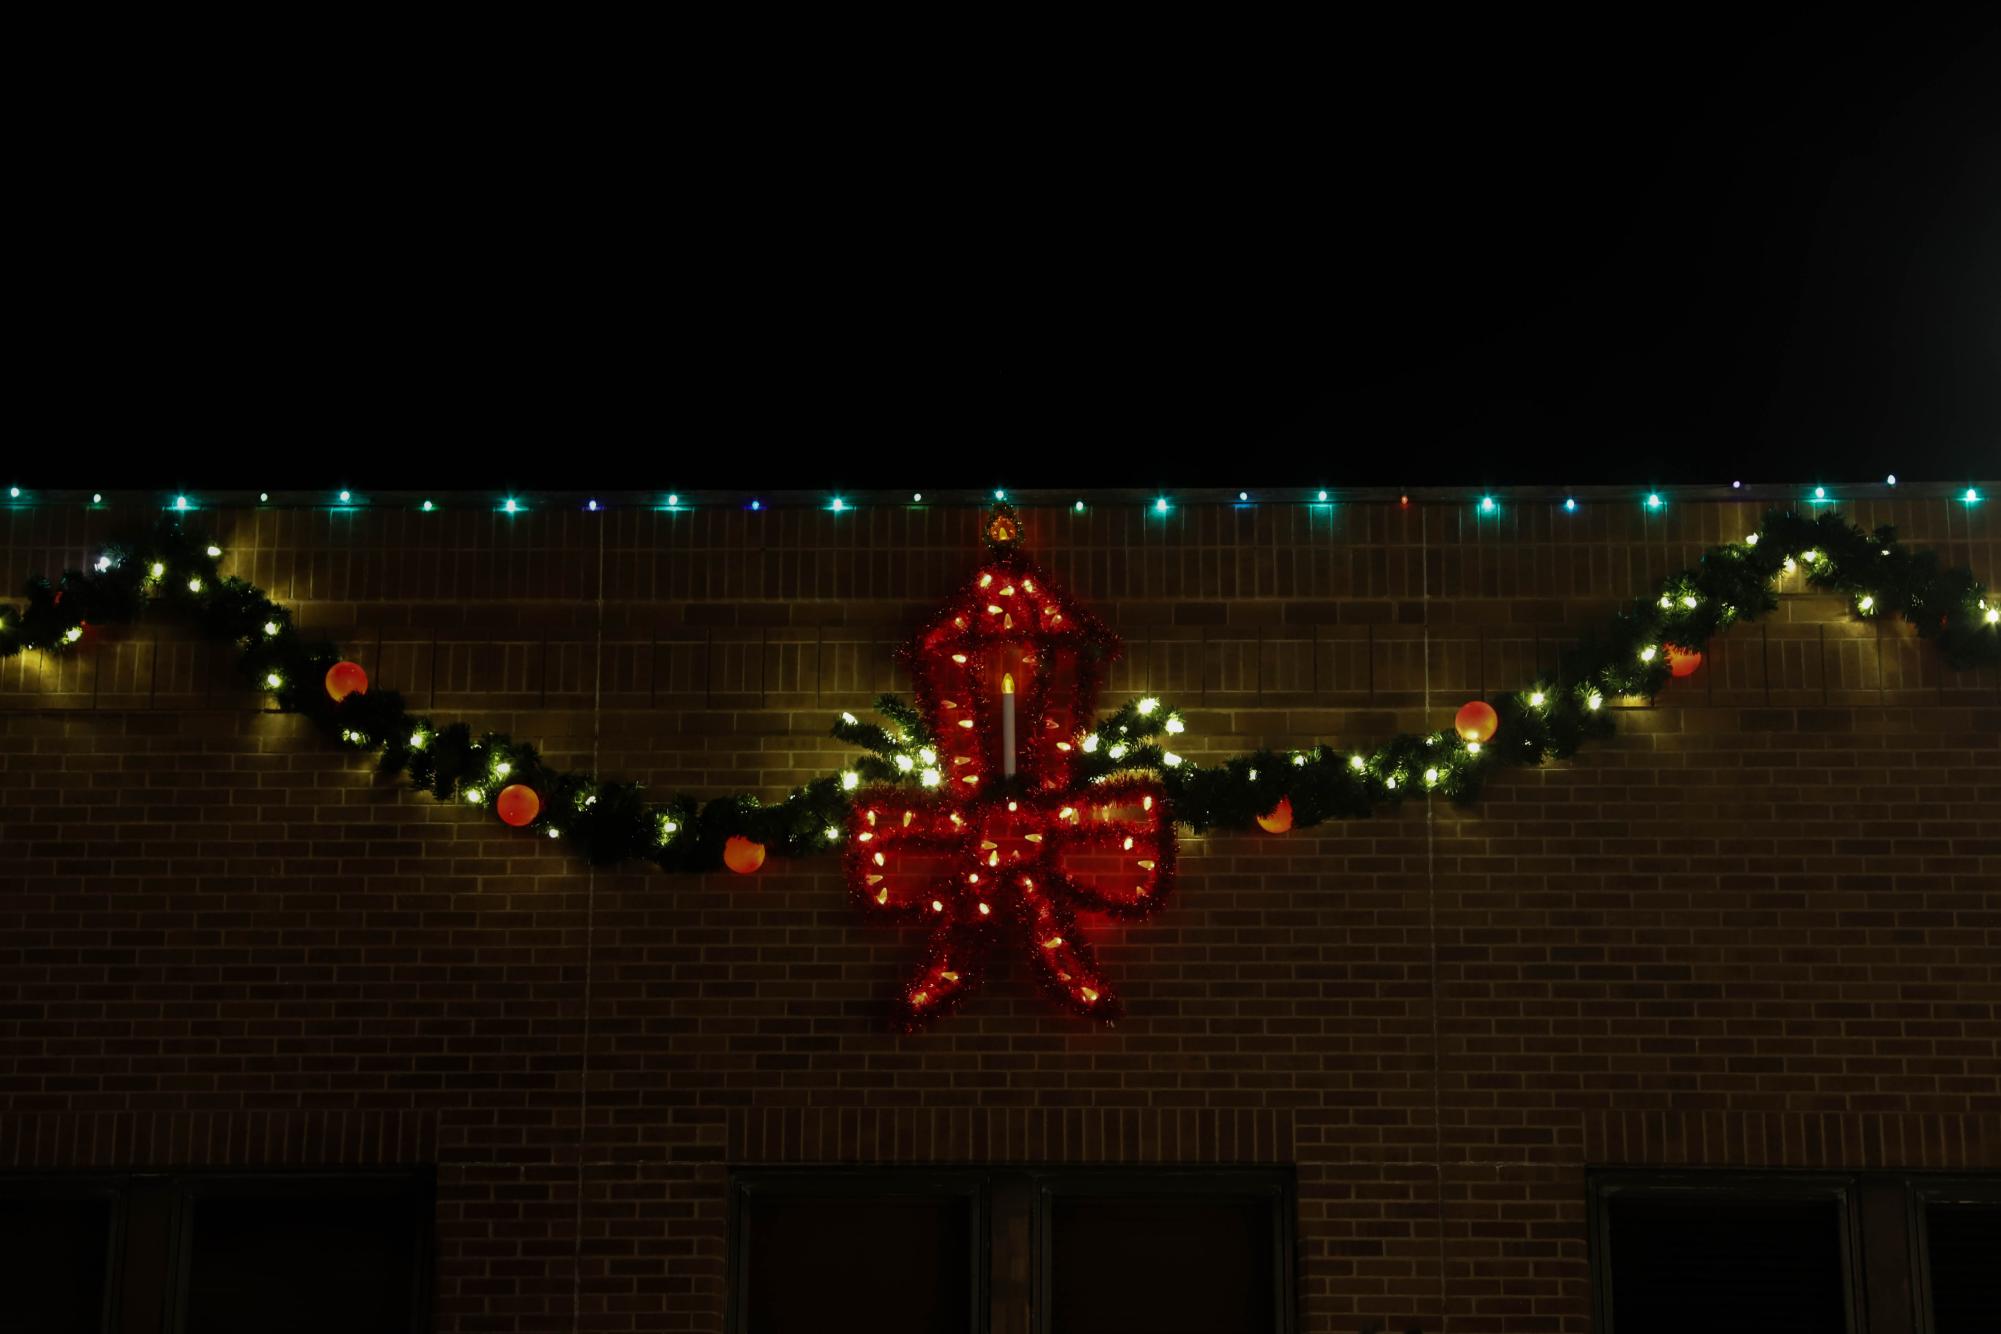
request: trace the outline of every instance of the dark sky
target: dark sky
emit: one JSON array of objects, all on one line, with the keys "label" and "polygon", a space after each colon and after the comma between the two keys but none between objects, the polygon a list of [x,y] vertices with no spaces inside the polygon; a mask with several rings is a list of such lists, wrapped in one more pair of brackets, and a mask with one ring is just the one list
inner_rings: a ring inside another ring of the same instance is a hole
[{"label": "dark sky", "polygon": [[29,398],[47,403],[45,443],[3,467],[38,485],[106,485],[83,465],[113,441],[160,441],[109,485],[956,486],[1586,482],[1996,477],[2001,446],[2001,20],[1881,17],[1840,28],[1822,16],[1695,32],[1688,17],[1654,13],[1643,28],[1412,25],[1156,47],[1138,40],[985,70],[823,69],[810,79],[755,62],[696,91],[679,84],[566,106],[527,93],[470,108],[435,102],[257,108],[226,98],[106,128],[83,201],[49,211],[47,333],[18,363]]}]

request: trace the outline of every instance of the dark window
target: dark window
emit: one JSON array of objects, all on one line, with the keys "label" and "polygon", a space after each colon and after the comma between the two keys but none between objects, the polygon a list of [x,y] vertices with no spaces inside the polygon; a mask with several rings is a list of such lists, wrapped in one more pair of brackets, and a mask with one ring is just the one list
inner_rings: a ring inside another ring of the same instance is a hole
[{"label": "dark window", "polygon": [[0,1179],[0,1328],[11,1334],[92,1334],[109,1328],[163,1330],[170,1334],[418,1334],[427,1327],[431,1183],[413,1176],[135,1175]]},{"label": "dark window", "polygon": [[1731,1196],[1715,1192],[1659,1195],[1624,1191],[1608,1201],[1611,1310],[1617,1334],[1684,1334],[1691,1330],[1755,1332],[1759,1334],[1841,1334],[1848,1329],[1843,1213],[1839,1199],[1778,1200]]},{"label": "dark window", "polygon": [[1994,1334],[2001,1326],[2001,1194],[1999,1190],[1994,1199],[1965,1201],[1932,1200],[1926,1204],[1924,1223],[1933,1334]]},{"label": "dark window", "polygon": [[107,1300],[113,1244],[115,1197],[108,1192],[72,1193],[57,1189],[0,1196],[0,1295],[6,1314],[0,1328],[31,1334],[97,1334],[109,1317]]},{"label": "dark window", "polygon": [[1164,1174],[1055,1179],[1045,1185],[1047,1327],[1051,1334],[1267,1334],[1280,1328],[1286,1284],[1279,1194],[1274,1188],[1230,1174],[1179,1178]]},{"label": "dark window", "polygon": [[731,1177],[730,1334],[863,1331],[867,1334],[972,1334],[1029,1329],[1044,1334],[1288,1334],[1295,1328],[1294,1189],[1290,1172],[1276,1169],[1019,1169],[740,1170]]},{"label": "dark window", "polygon": [[293,1334],[414,1334],[423,1313],[416,1309],[417,1267],[423,1244],[418,1218],[398,1192],[321,1189],[272,1189],[266,1182],[224,1190],[194,1191],[189,1199],[182,1329],[209,1334],[266,1334],[278,1324]]},{"label": "dark window", "polygon": [[888,1172],[845,1174],[765,1174],[736,1181],[732,1328],[743,1334],[787,1334],[803,1330],[881,1334],[972,1334],[983,1327],[985,1248],[982,1185],[975,1176]]}]

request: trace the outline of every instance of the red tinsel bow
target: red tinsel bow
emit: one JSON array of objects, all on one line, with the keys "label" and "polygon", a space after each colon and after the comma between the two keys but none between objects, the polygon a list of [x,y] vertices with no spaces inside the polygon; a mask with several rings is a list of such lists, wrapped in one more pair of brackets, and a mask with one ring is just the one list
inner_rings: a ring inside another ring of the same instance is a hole
[{"label": "red tinsel bow", "polygon": [[[1070,605],[1023,556],[1003,548],[916,641],[911,653],[919,709],[936,738],[935,786],[931,790],[877,789],[857,793],[849,830],[849,885],[867,911],[929,918],[933,923],[922,965],[903,987],[896,1005],[904,1028],[918,1027],[954,1009],[986,976],[994,943],[1011,939],[1032,961],[1044,986],[1065,1006],[1091,1019],[1115,1019],[1121,1008],[1076,920],[1078,910],[1135,918],[1158,910],[1171,887],[1176,843],[1163,787],[1151,777],[1130,773],[1094,783],[1077,777],[1081,724],[1091,713],[1102,668],[1119,651],[1116,639],[1087,614]],[[1003,678],[1015,696],[1015,776],[1004,774]]]}]

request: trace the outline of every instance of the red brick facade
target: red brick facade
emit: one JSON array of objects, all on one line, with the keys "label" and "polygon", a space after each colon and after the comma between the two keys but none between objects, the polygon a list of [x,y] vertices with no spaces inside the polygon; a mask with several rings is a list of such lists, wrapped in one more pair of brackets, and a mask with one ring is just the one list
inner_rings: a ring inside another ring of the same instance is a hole
[{"label": "red brick facade", "polygon": [[[548,842],[375,781],[371,768],[236,686],[227,652],[150,623],[80,656],[0,661],[0,1170],[117,1165],[436,1164],[439,1331],[721,1330],[726,1170],[774,1163],[1279,1163],[1298,1168],[1302,1328],[1574,1332],[1589,1327],[1584,1168],[1594,1164],[2001,1167],[2001,678],[1948,672],[1904,627],[1853,623],[1835,601],[1792,593],[1772,618],[1728,633],[1705,668],[1572,761],[1502,777],[1471,810],[1438,804],[1287,835],[1186,838],[1176,900],[1154,920],[1095,933],[1131,1013],[1102,1031],[1049,1009],[1014,962],[958,1018],[915,1038],[886,1032],[877,1007],[918,945],[851,912],[835,860],[770,864],[755,878],[591,871]],[[425,710],[534,739],[552,759],[679,790],[777,792],[842,760],[827,723],[900,682],[891,652],[976,557],[976,512],[967,506],[495,512],[209,510],[228,560]],[[1656,515],[1626,501],[1559,506],[1508,494],[1492,519],[1459,502],[1179,507],[1161,518],[1132,503],[1028,510],[1035,554],[1126,639],[1107,702],[1156,692],[1184,709],[1189,757],[1443,725],[1465,699],[1522,685],[1580,627],[1754,522],[1760,504],[1677,495]],[[1939,494],[1845,507],[2001,582],[1997,519]],[[0,512],[0,577],[86,564],[121,515],[46,505]]]}]

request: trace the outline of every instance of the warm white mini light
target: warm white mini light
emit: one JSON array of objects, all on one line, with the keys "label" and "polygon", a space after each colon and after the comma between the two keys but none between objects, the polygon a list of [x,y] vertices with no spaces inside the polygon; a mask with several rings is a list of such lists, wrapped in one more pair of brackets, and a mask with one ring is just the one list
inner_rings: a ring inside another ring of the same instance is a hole
[{"label": "warm white mini light", "polygon": [[1604,701],[1601,693],[1593,692],[1586,701],[1588,709],[1595,712],[1601,709]]},{"label": "warm white mini light", "polygon": [[202,587],[202,580],[198,577],[191,577],[188,581],[187,586],[190,592],[200,593]]},{"label": "warm white mini light", "polygon": [[222,556],[222,551],[220,547],[212,544],[206,548],[206,554],[213,559]]},{"label": "warm white mini light", "polygon": [[1642,662],[1650,663],[1657,657],[1657,649],[1653,646],[1648,646],[1643,648],[1639,655]]},{"label": "warm white mini light", "polygon": [[1364,771],[1366,767],[1366,763],[1363,757],[1359,755],[1352,755],[1349,763],[1352,770],[1359,772]]},{"label": "warm white mini light", "polygon": [[279,634],[281,628],[278,622],[274,621],[268,621],[264,623],[263,630],[264,634],[268,637],[274,637]]},{"label": "warm white mini light", "polygon": [[1081,748],[1086,754],[1095,753],[1099,745],[1099,737],[1094,733],[1085,735],[1081,742]]},{"label": "warm white mini light", "polygon": [[1167,733],[1175,735],[1182,734],[1186,730],[1184,722],[1177,716],[1170,715],[1166,720],[1164,726]]},{"label": "warm white mini light", "polygon": [[1119,742],[1110,747],[1107,752],[1108,756],[1114,760],[1121,759],[1128,751],[1127,744]]},{"label": "warm white mini light", "polygon": [[1546,700],[1545,692],[1538,690],[1531,692],[1528,702],[1532,707],[1540,708],[1545,704]]},{"label": "warm white mini light", "polygon": [[1166,752],[1163,756],[1163,763],[1168,767],[1178,767],[1182,762],[1182,757],[1172,752]]},{"label": "warm white mini light", "polygon": [[861,776],[855,771],[844,771],[841,776],[841,782],[843,790],[852,791],[858,788]]},{"label": "warm white mini light", "polygon": [[83,636],[83,630],[81,626],[74,626],[65,631],[64,637],[65,641],[73,644],[79,641]]},{"label": "warm white mini light", "polygon": [[268,688],[275,689],[280,688],[283,683],[282,677],[276,672],[266,674],[265,682]]},{"label": "warm white mini light", "polygon": [[1160,702],[1157,698],[1148,697],[1139,700],[1136,706],[1138,712],[1143,716],[1148,716],[1158,709]]},{"label": "warm white mini light", "polygon": [[941,775],[938,769],[932,768],[926,768],[920,775],[920,783],[926,787],[937,787],[941,781]]},{"label": "warm white mini light", "polygon": [[914,762],[908,754],[898,754],[893,759],[900,772],[907,773],[911,772],[915,767]]},{"label": "warm white mini light", "polygon": [[1429,785],[1435,785],[1440,776],[1440,771],[1435,767],[1426,769],[1424,776],[1425,782]]}]

